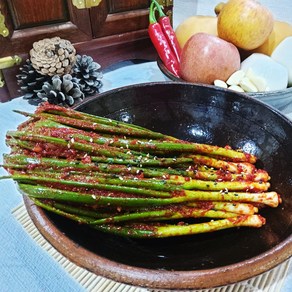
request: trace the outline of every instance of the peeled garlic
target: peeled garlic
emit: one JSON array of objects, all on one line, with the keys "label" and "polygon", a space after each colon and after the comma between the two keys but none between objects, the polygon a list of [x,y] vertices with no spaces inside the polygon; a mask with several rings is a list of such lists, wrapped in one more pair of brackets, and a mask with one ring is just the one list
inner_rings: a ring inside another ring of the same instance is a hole
[{"label": "peeled garlic", "polygon": [[258,90],[256,86],[252,83],[248,77],[244,77],[244,79],[243,77],[239,84],[242,89],[246,92],[258,92]]},{"label": "peeled garlic", "polygon": [[228,87],[226,83],[224,81],[217,79],[214,81],[214,85],[222,88],[227,88]]},{"label": "peeled garlic", "polygon": [[228,87],[228,89],[239,92],[245,92],[240,86],[236,85],[232,85]]},{"label": "peeled garlic", "polygon": [[267,82],[263,77],[259,76],[256,75],[251,68],[249,68],[246,73],[246,77],[257,87],[258,91],[266,91],[267,89]]},{"label": "peeled garlic", "polygon": [[232,85],[238,85],[242,79],[245,75],[245,73],[243,70],[239,70],[235,72],[227,79],[226,83],[231,86]]}]

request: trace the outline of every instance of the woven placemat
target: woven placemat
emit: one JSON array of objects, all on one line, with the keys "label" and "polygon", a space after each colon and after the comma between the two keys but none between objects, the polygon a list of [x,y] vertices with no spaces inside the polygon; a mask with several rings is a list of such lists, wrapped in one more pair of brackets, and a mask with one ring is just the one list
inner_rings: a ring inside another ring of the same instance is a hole
[{"label": "woven placemat", "polygon": [[[102,277],[90,272],[85,269],[80,267],[73,263],[57,251],[42,235],[38,230],[31,219],[23,203],[15,209],[12,212],[17,221],[21,224],[28,234],[32,237],[34,241],[60,264],[86,291],[95,292],[165,292],[169,290],[154,289],[156,290],[137,287],[121,283]],[[288,260],[275,268],[261,275],[239,283],[218,288],[198,290],[187,290],[195,292],[197,291],[204,292],[271,292],[280,292],[291,261]]]}]

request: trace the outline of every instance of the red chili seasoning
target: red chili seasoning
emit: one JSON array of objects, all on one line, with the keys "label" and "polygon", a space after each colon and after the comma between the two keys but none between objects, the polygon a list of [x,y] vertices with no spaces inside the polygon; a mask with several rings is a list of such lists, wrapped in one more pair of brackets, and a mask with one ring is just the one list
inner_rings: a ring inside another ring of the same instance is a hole
[{"label": "red chili seasoning", "polygon": [[169,71],[173,73],[174,75],[179,76],[178,71],[179,73],[179,62],[176,57],[163,31],[161,26],[157,21],[155,17],[155,11],[156,3],[152,2],[150,6],[149,19],[149,25],[148,30],[149,36],[159,56],[163,63]]}]

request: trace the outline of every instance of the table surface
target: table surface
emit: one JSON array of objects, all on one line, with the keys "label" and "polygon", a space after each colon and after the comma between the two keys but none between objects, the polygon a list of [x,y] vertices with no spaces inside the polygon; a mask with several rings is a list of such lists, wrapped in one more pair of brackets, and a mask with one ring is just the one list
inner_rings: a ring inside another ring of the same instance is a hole
[{"label": "table surface", "polygon": [[[29,236],[21,225],[12,214],[12,210],[22,204],[22,198],[17,189],[15,183],[11,180],[5,180],[0,182],[0,236],[1,240],[0,249],[0,291],[65,291],[85,291],[62,267]],[[122,67],[118,66],[109,72],[104,74],[102,91],[137,83],[157,81],[165,81],[165,77],[163,76],[154,62],[147,63],[136,65],[129,63]],[[0,164],[3,162],[2,157],[3,153],[9,153],[9,149],[5,144],[5,134],[8,130],[12,130],[16,129],[17,125],[26,119],[12,111],[15,109],[33,112],[36,107],[20,97],[7,102],[0,104]],[[181,1],[182,5],[177,10],[175,21],[178,23],[186,16],[185,10],[192,14],[194,10],[187,9],[193,7],[192,1]],[[281,291],[285,292],[292,291],[292,269],[291,266]],[[0,176],[8,174],[2,169],[0,169]],[[292,119],[292,112],[287,115]]]}]

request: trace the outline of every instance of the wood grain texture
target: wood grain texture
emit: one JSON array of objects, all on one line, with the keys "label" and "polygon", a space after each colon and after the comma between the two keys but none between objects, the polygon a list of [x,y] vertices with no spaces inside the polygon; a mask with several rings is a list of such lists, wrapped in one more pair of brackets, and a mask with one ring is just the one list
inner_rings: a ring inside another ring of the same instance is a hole
[{"label": "wood grain texture", "polygon": [[112,0],[108,0],[108,5],[110,14],[111,13],[115,13],[120,12],[133,10],[140,9],[144,9],[149,7],[151,1],[147,0],[124,0],[118,1]]},{"label": "wood grain texture", "polygon": [[43,25],[51,23],[64,22],[68,20],[69,18],[65,0],[10,0],[9,2],[8,0],[10,12],[13,18],[14,29],[21,29],[26,27],[37,26]]}]

